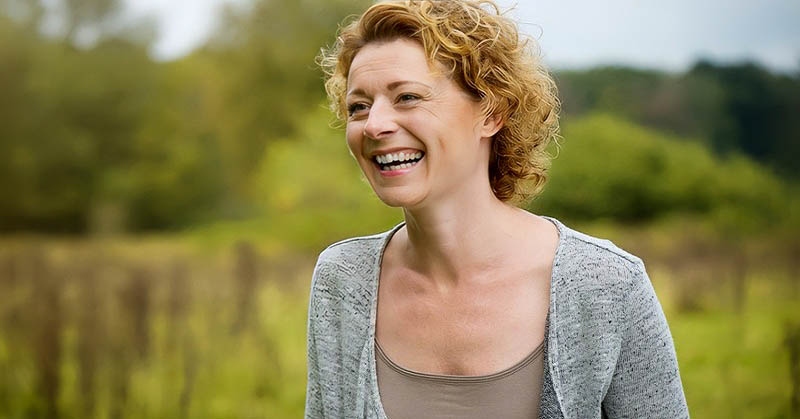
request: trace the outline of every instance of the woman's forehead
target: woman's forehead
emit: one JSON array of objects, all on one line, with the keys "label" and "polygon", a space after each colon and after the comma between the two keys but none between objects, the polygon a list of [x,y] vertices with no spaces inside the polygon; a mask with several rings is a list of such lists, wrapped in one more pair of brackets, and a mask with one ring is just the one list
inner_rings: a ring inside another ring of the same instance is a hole
[{"label": "woman's forehead", "polygon": [[416,41],[404,39],[398,39],[393,41],[367,44],[353,58],[348,75],[348,90],[358,88],[360,84],[383,83],[390,83],[389,79],[397,78],[429,84],[435,83],[442,75],[440,71],[434,71],[430,66],[424,50]]}]

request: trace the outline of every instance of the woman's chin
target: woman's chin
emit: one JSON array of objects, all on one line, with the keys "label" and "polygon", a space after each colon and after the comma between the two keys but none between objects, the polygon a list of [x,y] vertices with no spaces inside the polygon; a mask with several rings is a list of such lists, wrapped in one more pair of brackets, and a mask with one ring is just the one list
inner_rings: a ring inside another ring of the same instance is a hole
[{"label": "woman's chin", "polygon": [[382,202],[388,206],[398,208],[411,208],[415,207],[423,200],[424,196],[420,192],[397,190],[401,188],[388,188],[392,190],[387,190],[382,188],[379,190],[375,190],[376,195]]}]

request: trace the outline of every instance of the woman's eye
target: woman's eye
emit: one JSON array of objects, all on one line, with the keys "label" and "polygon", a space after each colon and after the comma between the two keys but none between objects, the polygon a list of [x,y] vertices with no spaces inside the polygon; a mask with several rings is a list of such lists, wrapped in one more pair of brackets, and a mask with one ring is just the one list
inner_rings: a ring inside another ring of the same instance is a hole
[{"label": "woman's eye", "polygon": [[415,100],[420,98],[416,95],[412,94],[403,94],[397,97],[398,102],[405,102]]},{"label": "woman's eye", "polygon": [[348,114],[351,116],[357,113],[367,109],[366,105],[362,103],[355,103],[348,106]]}]

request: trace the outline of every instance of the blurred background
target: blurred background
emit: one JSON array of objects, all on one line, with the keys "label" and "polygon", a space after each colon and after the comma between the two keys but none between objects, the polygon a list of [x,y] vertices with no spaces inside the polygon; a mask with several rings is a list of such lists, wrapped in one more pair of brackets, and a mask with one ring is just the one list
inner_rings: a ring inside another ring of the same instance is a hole
[{"label": "blurred background", "polygon": [[[341,238],[387,230],[401,220],[401,213],[377,201],[347,152],[342,131],[332,126],[314,56],[333,39],[339,21],[371,4],[363,0],[218,0],[161,2],[156,0],[0,0],[0,418],[289,418],[302,416],[305,386],[305,326],[309,281],[317,253]],[[533,212],[557,217],[574,228],[608,239],[644,259],[671,326],[689,406],[694,418],[800,417],[800,86],[800,5],[795,1],[671,2],[643,7],[638,2],[617,0],[609,2],[521,2],[513,12],[523,30],[540,40],[545,58],[554,70],[563,103],[563,136],[546,191],[529,206]]]}]

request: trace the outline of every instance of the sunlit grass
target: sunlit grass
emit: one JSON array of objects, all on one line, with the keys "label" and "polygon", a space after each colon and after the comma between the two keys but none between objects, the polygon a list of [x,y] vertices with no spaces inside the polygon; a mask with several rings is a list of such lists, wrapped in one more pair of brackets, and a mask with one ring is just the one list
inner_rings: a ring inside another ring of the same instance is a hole
[{"label": "sunlit grass", "polygon": [[[63,418],[104,418],[116,414],[129,418],[290,418],[302,416],[306,375],[305,333],[308,291],[315,252],[278,249],[254,240],[255,259],[231,241],[197,243],[188,235],[111,239],[100,242],[88,240],[5,240],[0,259],[14,262],[15,278],[5,277],[0,283],[0,417],[40,416],[47,405],[40,391],[42,365],[36,354],[48,353],[35,338],[43,326],[37,323],[42,309],[35,304],[43,291],[28,277],[35,272],[30,255],[39,251],[60,292],[59,358],[57,410]],[[693,418],[790,417],[791,386],[786,338],[788,321],[800,318],[798,286],[793,263],[781,240],[730,245],[725,237],[706,231],[698,240],[690,230],[669,225],[630,229],[603,223],[572,227],[612,239],[620,246],[643,258],[668,318],[674,338],[687,398]],[[92,408],[86,409],[87,398],[81,381],[82,373],[94,377]],[[147,320],[147,338],[144,342],[133,331],[138,315]],[[257,279],[251,286],[243,277],[242,262],[256,271]],[[250,287],[248,309],[242,318],[242,287]],[[95,361],[82,366],[81,351]]]},{"label": "sunlit grass", "polygon": [[691,313],[670,313],[670,325],[676,345],[686,395],[692,415],[696,417],[790,417],[789,404],[791,385],[789,375],[789,362],[784,343],[784,324],[787,319],[800,319],[800,306],[796,299],[780,293],[779,287],[768,283],[769,279],[761,279],[758,286],[751,287],[750,302],[742,313],[717,308],[707,311]]}]

